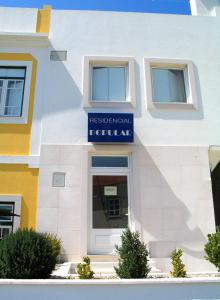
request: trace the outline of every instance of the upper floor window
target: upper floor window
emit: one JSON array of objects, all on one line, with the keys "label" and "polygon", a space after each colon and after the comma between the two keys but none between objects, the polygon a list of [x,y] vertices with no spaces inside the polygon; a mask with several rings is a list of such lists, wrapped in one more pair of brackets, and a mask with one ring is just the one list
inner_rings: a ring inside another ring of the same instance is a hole
[{"label": "upper floor window", "polygon": [[171,109],[193,109],[197,108],[197,98],[195,78],[194,70],[193,65],[191,61],[187,61],[170,59],[145,59],[146,90],[148,108]]},{"label": "upper floor window", "polygon": [[14,60],[0,60],[0,124],[22,124],[28,122],[28,115],[31,91],[31,87],[33,87],[34,83],[31,85],[32,74],[32,61]]},{"label": "upper floor window", "polygon": [[114,107],[135,106],[135,87],[134,62],[133,58],[125,57],[84,57],[84,82],[83,86],[84,106],[87,107]]},{"label": "upper floor window", "polygon": [[26,68],[1,67],[0,68],[0,116],[15,117],[20,117],[22,112],[23,94],[24,90],[25,78]]},{"label": "upper floor window", "polygon": [[127,93],[127,66],[97,66],[93,65],[92,68],[92,72],[91,76],[92,78],[91,91],[92,97],[91,101],[126,101]]},{"label": "upper floor window", "polygon": [[153,66],[152,71],[153,94],[153,101],[156,102],[163,102],[180,103],[186,103],[187,101],[187,96],[186,91],[188,88],[187,83],[187,79],[185,75],[186,69],[157,68]]}]

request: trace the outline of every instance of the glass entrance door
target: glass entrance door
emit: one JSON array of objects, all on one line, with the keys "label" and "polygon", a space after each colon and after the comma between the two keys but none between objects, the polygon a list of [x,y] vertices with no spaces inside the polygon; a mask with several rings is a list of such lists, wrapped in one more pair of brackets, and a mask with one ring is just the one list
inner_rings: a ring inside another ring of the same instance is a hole
[{"label": "glass entrance door", "polygon": [[115,244],[119,245],[121,242],[121,235],[123,230],[128,226],[129,220],[129,179],[128,156],[93,156],[91,160],[92,164],[91,177],[91,187],[90,210],[90,224],[89,247],[88,252],[91,254],[111,254],[115,253]]},{"label": "glass entrance door", "polygon": [[92,175],[92,211],[90,249],[91,254],[115,254],[115,244],[119,245],[121,242],[121,236],[123,229],[128,226],[128,175],[120,175]]}]

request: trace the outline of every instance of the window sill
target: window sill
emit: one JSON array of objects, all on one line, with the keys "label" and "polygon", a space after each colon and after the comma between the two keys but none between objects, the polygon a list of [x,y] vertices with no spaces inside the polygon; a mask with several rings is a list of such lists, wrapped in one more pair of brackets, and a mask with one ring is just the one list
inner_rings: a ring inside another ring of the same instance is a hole
[{"label": "window sill", "polygon": [[197,110],[197,109],[194,104],[190,103],[168,103],[156,102],[152,102],[150,108],[149,106],[149,110],[153,109],[170,110]]},{"label": "window sill", "polygon": [[27,124],[27,118],[23,117],[10,117],[0,116],[0,124]]},{"label": "window sill", "polygon": [[135,106],[133,102],[131,101],[120,101],[122,102],[116,101],[91,101],[84,103],[83,107],[86,108],[119,108],[134,108]]}]

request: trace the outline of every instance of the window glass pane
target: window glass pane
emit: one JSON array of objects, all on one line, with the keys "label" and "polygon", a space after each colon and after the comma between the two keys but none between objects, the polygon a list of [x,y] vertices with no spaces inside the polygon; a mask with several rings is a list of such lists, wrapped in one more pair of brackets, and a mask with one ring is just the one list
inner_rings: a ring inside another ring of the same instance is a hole
[{"label": "window glass pane", "polygon": [[[5,214],[10,213],[14,212],[13,211],[13,205],[9,204],[1,204],[0,206],[0,210],[4,212]],[[0,219],[1,225],[3,221],[6,225],[7,223],[12,221],[12,216],[1,216],[0,214]]]},{"label": "window glass pane", "polygon": [[125,157],[109,156],[93,156],[92,159],[92,167],[128,167],[128,157],[124,156]]},{"label": "window glass pane", "polygon": [[170,69],[162,69],[154,68],[152,69],[153,91],[153,101],[156,102],[186,102],[186,93],[184,77],[184,71],[182,70]]},{"label": "window glass pane", "polygon": [[92,82],[92,100],[101,101],[108,101],[108,68],[104,67],[93,67]]},{"label": "window glass pane", "polygon": [[25,76],[25,68],[0,68],[0,77],[13,78],[13,77],[24,78]]},{"label": "window glass pane", "polygon": [[5,108],[4,115],[7,116],[20,116],[21,114],[22,103],[23,93],[23,88],[24,82],[22,81],[18,81],[10,80],[9,82],[8,80],[8,85],[7,92]]},{"label": "window glass pane", "polygon": [[113,67],[109,68],[109,100],[121,101],[125,101],[126,99],[126,68],[124,67]]},{"label": "window glass pane", "polygon": [[126,84],[127,68],[125,67],[93,67],[92,72],[92,100],[99,101],[125,101],[126,99]]},{"label": "window glass pane", "polygon": [[128,224],[128,198],[127,177],[114,175],[110,176],[100,175],[94,175],[93,178],[93,228],[126,228]]}]

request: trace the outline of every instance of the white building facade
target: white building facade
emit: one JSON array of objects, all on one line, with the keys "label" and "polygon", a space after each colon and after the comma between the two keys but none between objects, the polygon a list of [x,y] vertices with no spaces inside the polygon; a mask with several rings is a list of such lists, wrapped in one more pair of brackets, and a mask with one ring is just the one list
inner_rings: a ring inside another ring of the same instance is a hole
[{"label": "white building facade", "polygon": [[[55,233],[62,239],[64,260],[76,260],[85,255],[115,255],[115,244],[119,244],[122,230],[128,226],[140,232],[142,240],[148,245],[151,258],[155,260],[160,271],[167,271],[170,253],[177,248],[183,249],[187,270],[200,272],[213,270],[212,266],[204,260],[204,245],[207,240],[207,234],[216,231],[216,213],[213,202],[210,164],[218,164],[218,158],[210,159],[213,145],[220,146],[220,107],[219,103],[220,69],[219,59],[220,47],[219,31],[220,21],[220,9],[217,2],[209,6],[210,1],[192,1],[192,16],[138,13],[52,10],[49,36],[36,39],[36,34],[31,39],[26,31],[26,40],[19,35],[18,41],[10,41],[9,33],[0,48],[1,52],[31,53],[38,61],[29,157],[27,162],[31,168],[39,168],[37,217],[36,226],[37,230]],[[96,127],[90,133],[98,138],[98,142],[89,142],[88,113]],[[5,9],[9,15],[14,15],[16,25],[20,20],[19,9]],[[18,30],[9,24],[4,32],[23,32],[28,30],[26,25]],[[124,127],[128,116],[133,116],[133,127]],[[116,135],[119,139],[115,142]]]}]

